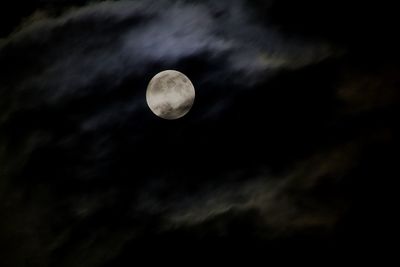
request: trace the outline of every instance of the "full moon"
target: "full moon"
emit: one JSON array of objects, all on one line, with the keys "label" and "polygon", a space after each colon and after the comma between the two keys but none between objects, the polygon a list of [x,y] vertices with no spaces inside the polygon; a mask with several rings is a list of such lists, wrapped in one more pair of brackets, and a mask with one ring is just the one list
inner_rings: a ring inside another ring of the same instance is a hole
[{"label": "full moon", "polygon": [[180,118],[187,114],[193,105],[195,97],[195,89],[189,78],[182,73],[174,70],[165,70],[154,76],[149,83],[146,93],[146,99],[149,107],[154,114],[164,119],[172,120]]}]

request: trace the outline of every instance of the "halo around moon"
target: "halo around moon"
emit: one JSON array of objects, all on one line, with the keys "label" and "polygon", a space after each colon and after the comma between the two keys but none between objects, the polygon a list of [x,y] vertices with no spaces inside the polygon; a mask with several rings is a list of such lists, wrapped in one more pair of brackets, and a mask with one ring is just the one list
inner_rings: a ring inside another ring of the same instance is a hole
[{"label": "halo around moon", "polygon": [[146,100],[149,107],[154,114],[164,119],[172,120],[180,118],[187,114],[190,110],[194,102],[195,96],[195,90],[193,85],[187,76],[180,72],[173,70],[165,70],[154,76],[149,83],[146,93]]}]

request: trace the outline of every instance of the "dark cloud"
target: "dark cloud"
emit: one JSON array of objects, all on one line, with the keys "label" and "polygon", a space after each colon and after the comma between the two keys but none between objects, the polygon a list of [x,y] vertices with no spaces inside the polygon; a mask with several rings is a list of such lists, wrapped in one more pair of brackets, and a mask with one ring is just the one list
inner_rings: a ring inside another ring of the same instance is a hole
[{"label": "dark cloud", "polygon": [[[358,209],[365,196],[354,189],[362,182],[370,189],[375,180],[363,172],[367,163],[377,162],[374,176],[381,165],[392,171],[388,151],[382,159],[376,156],[390,148],[395,136],[393,128],[397,100],[398,70],[388,65],[380,71],[360,68],[352,54],[353,47],[324,34],[318,36],[288,28],[281,29],[278,18],[267,14],[281,7],[272,1],[257,4],[237,0],[228,2],[194,1],[99,1],[88,3],[74,0],[74,8],[62,1],[41,1],[15,30],[0,40],[0,184],[0,255],[6,266],[116,266],[134,262],[130,255],[146,242],[162,244],[182,240],[186,242],[223,237],[240,243],[241,238],[250,238],[271,246],[277,242],[289,243],[304,239],[324,246],[328,240],[342,244],[349,214]],[[188,115],[178,121],[165,121],[154,116],[145,104],[146,85],[156,73],[166,69],[180,70],[190,78],[196,89],[195,105]]]},{"label": "dark cloud", "polygon": [[[260,172],[259,177],[245,173],[240,175],[246,178],[236,184],[207,185],[208,189],[201,190],[207,195],[189,196],[189,200],[177,204],[171,212],[171,217],[167,219],[174,225],[185,224],[198,224],[225,213],[231,210],[257,210],[260,217],[260,225],[268,228],[272,228],[277,235],[282,231],[291,231],[311,227],[328,227],[335,223],[337,216],[333,207],[329,207],[329,212],[326,206],[315,199],[307,199],[310,193],[321,180],[329,181],[333,183],[336,179],[340,179],[350,166],[354,155],[354,147],[343,147],[333,151],[319,154],[298,164],[282,177],[274,177],[270,174]],[[164,203],[158,206],[164,207],[169,206]],[[152,203],[150,200],[143,203]]]},{"label": "dark cloud", "polygon": [[[3,67],[2,71],[10,74],[6,76],[9,84],[15,77],[13,85],[22,91],[40,87],[41,101],[56,101],[60,99],[68,99],[68,95],[83,95],[91,93],[88,87],[92,87],[100,82],[102,90],[111,90],[128,77],[145,74],[155,65],[173,66],[186,58],[207,55],[206,62],[220,61],[224,57],[223,68],[215,71],[210,63],[208,71],[216,75],[208,75],[206,79],[213,79],[224,83],[229,81],[228,77],[241,75],[246,82],[242,86],[247,86],[264,77],[266,72],[271,72],[284,68],[300,67],[323,59],[332,54],[329,46],[323,44],[317,45],[294,40],[286,40],[272,29],[267,29],[251,22],[246,12],[241,6],[239,1],[235,1],[226,6],[224,10],[227,14],[223,19],[213,16],[207,4],[185,4],[178,2],[171,5],[168,0],[155,3],[143,1],[128,1],[110,2],[106,1],[67,12],[59,17],[48,17],[44,14],[38,13],[25,23],[25,26],[1,42],[2,61],[11,63]],[[25,69],[30,70],[31,65],[35,65],[37,71],[26,73]],[[18,75],[24,75],[23,81]]]}]

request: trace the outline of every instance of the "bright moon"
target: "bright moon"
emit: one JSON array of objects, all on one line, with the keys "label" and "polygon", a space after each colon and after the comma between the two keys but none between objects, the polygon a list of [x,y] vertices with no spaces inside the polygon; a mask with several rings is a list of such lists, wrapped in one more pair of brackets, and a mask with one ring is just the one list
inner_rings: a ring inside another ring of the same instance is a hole
[{"label": "bright moon", "polygon": [[164,119],[172,120],[180,118],[187,114],[193,105],[195,97],[195,89],[189,78],[182,73],[174,70],[167,70],[159,73],[152,78],[147,88],[146,95],[147,104],[154,114]]}]

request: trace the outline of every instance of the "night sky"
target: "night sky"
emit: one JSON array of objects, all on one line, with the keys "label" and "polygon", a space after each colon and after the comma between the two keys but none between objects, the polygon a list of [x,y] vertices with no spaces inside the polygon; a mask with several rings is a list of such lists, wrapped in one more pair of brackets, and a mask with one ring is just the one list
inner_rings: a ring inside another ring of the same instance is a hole
[{"label": "night sky", "polygon": [[[48,0],[10,1],[0,3],[0,267],[40,266],[79,267],[140,266],[140,260],[183,262],[189,267],[202,260],[206,264],[244,261],[244,266],[253,266],[252,261],[318,262],[324,266],[332,260],[344,265],[346,256],[360,261],[376,256],[382,262],[394,252],[396,224],[393,218],[398,212],[398,190],[395,184],[399,177],[398,122],[400,87],[399,18],[395,8],[380,1],[373,3],[346,1],[233,0],[227,1],[124,0],[118,1]],[[146,104],[146,87],[153,76],[166,69],[178,70],[188,76],[196,89],[196,99],[189,113],[178,120],[165,120],[154,115]]]}]

